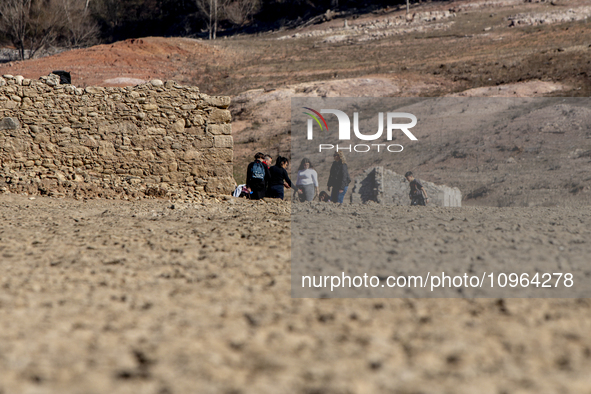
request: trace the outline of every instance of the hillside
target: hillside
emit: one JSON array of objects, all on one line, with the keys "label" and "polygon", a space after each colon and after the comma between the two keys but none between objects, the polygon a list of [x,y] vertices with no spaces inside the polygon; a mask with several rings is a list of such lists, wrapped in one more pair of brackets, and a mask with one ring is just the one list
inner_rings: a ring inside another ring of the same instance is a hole
[{"label": "hillside", "polygon": [[[273,155],[290,153],[289,97],[424,96],[460,95],[465,96],[589,96],[591,92],[591,27],[588,22],[591,9],[584,0],[557,1],[540,3],[511,0],[493,1],[458,1],[422,4],[414,7],[409,17],[396,8],[346,18],[337,18],[307,27],[256,35],[244,35],[212,42],[192,39],[147,37],[63,53],[50,57],[0,65],[0,74],[20,74],[34,79],[56,69],[71,70],[74,85],[124,86],[155,78],[176,80],[182,83],[198,85],[205,93],[233,95],[233,131],[235,143],[235,177],[240,183],[244,178],[244,169],[254,152],[261,150]],[[529,166],[543,178],[555,179],[548,186],[559,194],[576,183],[576,200],[584,200],[589,192],[589,180],[572,175],[570,166],[562,164],[562,173],[548,173],[529,155],[518,150],[512,153],[520,165],[504,168],[510,151],[501,150],[490,157],[492,168],[502,168],[489,176],[486,166],[478,165],[478,178],[464,181],[454,178],[454,170],[469,169],[475,165],[470,155],[449,161],[439,170],[428,159],[414,163],[412,168],[429,180],[460,186],[464,194],[487,190],[486,198],[466,203],[498,204],[503,194],[497,195],[487,179],[498,178],[498,171],[510,172]],[[589,164],[584,155],[590,148],[588,135],[583,132],[564,136],[561,140],[567,150],[543,158],[553,167],[578,148],[581,158],[574,166],[584,172]],[[425,147],[424,157],[434,157],[459,150],[474,151],[481,142],[465,137],[458,145],[445,147],[435,146]],[[538,178],[527,176],[523,187],[537,191]],[[502,146],[508,146],[522,136],[508,134]],[[510,205],[529,204],[525,197],[515,196]]]}]

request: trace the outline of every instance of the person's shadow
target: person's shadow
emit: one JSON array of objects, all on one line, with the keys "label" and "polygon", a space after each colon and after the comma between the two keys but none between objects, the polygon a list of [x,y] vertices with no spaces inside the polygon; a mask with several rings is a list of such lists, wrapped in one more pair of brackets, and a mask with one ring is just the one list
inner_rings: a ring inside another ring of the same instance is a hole
[{"label": "person's shadow", "polygon": [[359,188],[359,194],[361,198],[362,203],[366,203],[367,201],[371,201],[378,202],[378,186],[376,180],[376,169],[373,169],[361,182]]}]

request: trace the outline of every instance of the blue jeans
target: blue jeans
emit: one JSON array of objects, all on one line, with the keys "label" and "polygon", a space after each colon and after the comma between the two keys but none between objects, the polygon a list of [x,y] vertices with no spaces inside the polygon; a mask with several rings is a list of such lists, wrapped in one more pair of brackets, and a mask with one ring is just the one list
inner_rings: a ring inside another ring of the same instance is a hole
[{"label": "blue jeans", "polygon": [[348,189],[347,185],[343,190],[343,192],[339,192],[339,189],[336,187],[332,187],[331,196],[331,201],[337,203],[337,202],[341,204],[343,203],[344,197]]},{"label": "blue jeans", "polygon": [[284,186],[282,185],[273,185],[275,186],[271,186],[269,190],[270,192],[268,197],[275,198],[279,198],[283,200],[284,198]]}]

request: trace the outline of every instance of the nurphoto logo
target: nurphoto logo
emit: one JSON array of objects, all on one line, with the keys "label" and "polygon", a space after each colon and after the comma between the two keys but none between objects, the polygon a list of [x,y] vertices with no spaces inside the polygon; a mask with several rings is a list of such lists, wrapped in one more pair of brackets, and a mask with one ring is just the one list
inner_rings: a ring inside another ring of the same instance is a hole
[{"label": "nurphoto logo", "polygon": [[[307,122],[307,140],[313,140],[314,132],[314,123],[316,123],[321,131],[329,131],[328,125],[326,120],[322,114],[331,114],[336,116],[338,121],[338,136],[339,140],[344,141],[351,140],[351,124],[350,117],[343,111],[335,109],[322,109],[318,111],[308,107],[302,107],[309,112],[303,112],[310,117]],[[417,125],[417,120],[416,116],[410,113],[398,112],[386,112],[386,141],[392,141],[394,130],[401,130],[410,140],[415,141],[418,139],[408,130]],[[336,151],[345,150],[351,152],[365,153],[370,151],[374,148],[379,152],[382,147],[386,151],[395,153],[403,151],[403,146],[399,144],[375,144],[359,144],[342,146],[330,144],[319,144],[319,151],[335,149]],[[353,112],[353,132],[356,138],[362,141],[375,141],[382,138],[384,130],[384,112],[378,112],[378,127],[377,131],[370,134],[365,134],[361,132],[359,125],[359,112]],[[411,122],[403,123],[394,123],[395,120],[407,119]]]}]

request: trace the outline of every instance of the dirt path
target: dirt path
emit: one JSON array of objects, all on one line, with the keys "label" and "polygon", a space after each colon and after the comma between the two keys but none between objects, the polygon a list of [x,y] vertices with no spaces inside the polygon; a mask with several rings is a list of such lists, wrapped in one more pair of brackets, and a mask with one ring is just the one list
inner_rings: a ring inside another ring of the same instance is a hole
[{"label": "dirt path", "polygon": [[[0,393],[288,393],[503,393],[585,393],[591,386],[588,372],[591,365],[591,303],[587,300],[493,299],[471,300],[366,299],[346,300],[290,299],[290,206],[285,203],[206,202],[190,204],[159,201],[82,201],[2,195],[0,203]],[[538,215],[523,215],[524,227],[540,222]],[[489,212],[490,221],[498,220],[503,209]],[[588,229],[588,216],[582,217],[580,225]],[[540,228],[542,237],[550,229]],[[469,243],[473,232],[465,232]],[[507,237],[515,235],[509,227]]]}]

